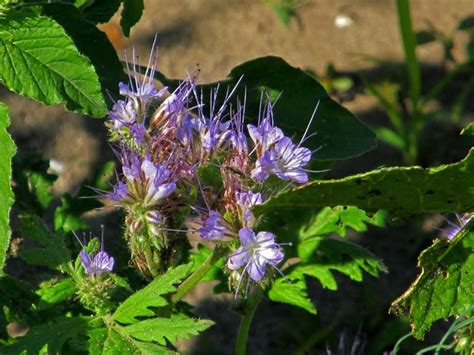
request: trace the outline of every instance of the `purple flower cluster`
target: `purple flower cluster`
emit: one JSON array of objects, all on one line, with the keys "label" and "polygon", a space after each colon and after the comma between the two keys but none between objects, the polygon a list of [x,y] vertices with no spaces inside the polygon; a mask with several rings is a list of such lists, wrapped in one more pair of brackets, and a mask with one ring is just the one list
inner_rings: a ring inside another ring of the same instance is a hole
[{"label": "purple flower cluster", "polygon": [[[130,67],[129,84],[120,83],[120,92],[125,98],[116,102],[109,114],[110,120],[108,124],[111,140],[117,144],[117,154],[123,166],[111,193],[105,194],[113,203],[126,209],[128,228],[131,234],[137,233],[147,223],[147,230],[155,234],[178,230],[183,225],[168,225],[176,210],[188,203],[193,211],[201,211],[198,217],[193,217],[193,231],[205,240],[223,243],[238,241],[240,245],[228,258],[227,267],[231,270],[258,282],[265,276],[268,264],[275,269],[283,259],[283,252],[274,235],[267,231],[254,232],[259,222],[252,213],[252,207],[263,203],[262,191],[267,191],[265,183],[271,174],[284,181],[299,184],[308,182],[308,172],[305,168],[311,157],[311,150],[301,147],[304,137],[297,145],[274,124],[273,105],[270,101],[264,102],[256,124],[245,124],[245,102],[232,107],[230,100],[237,87],[222,93],[218,86],[209,94],[209,102],[205,102],[195,83],[195,79],[189,76],[170,94],[166,88],[156,90],[153,79],[155,67],[151,61],[143,79],[138,76],[135,63]],[[222,180],[221,187],[203,185],[200,173],[202,168],[217,166]]]}]

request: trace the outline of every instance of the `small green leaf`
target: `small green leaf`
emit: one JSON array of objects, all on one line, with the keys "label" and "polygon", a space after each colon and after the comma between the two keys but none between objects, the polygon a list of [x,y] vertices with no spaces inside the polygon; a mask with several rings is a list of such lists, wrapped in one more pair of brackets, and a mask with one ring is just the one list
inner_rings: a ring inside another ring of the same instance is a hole
[{"label": "small green leaf", "polygon": [[6,355],[10,354],[15,355],[20,354],[24,352],[29,355],[39,354],[43,348],[46,348],[48,354],[53,354],[62,353],[61,348],[67,340],[86,333],[87,324],[90,319],[89,317],[74,317],[70,318],[62,317],[38,326],[33,326],[26,335],[15,339],[15,342],[4,346],[0,346],[0,353]]},{"label": "small green leaf", "polygon": [[458,25],[458,30],[467,31],[473,30],[474,28],[474,16],[469,16],[465,18],[461,20],[461,21]]},{"label": "small green leaf", "polygon": [[142,15],[144,9],[144,5],[143,0],[123,0],[123,9],[121,15],[121,19],[120,24],[122,28],[123,32],[126,37],[129,37],[130,33],[130,29],[139,21]]},{"label": "small green leaf", "polygon": [[5,104],[0,102],[0,274],[2,274],[2,270],[4,265],[9,244],[11,231],[10,232],[9,221],[10,210],[14,200],[14,198],[11,186],[11,176],[12,172],[11,165],[12,159],[16,152],[16,148],[15,145],[6,129],[10,124],[10,120],[8,114],[8,108]]},{"label": "small green leaf", "polygon": [[20,218],[22,230],[23,234],[28,236],[32,240],[39,244],[38,248],[24,249],[20,250],[20,255],[26,262],[31,264],[47,266],[53,269],[63,270],[65,265],[70,259],[69,251],[66,246],[63,236],[58,234],[51,233],[37,215],[21,215]]},{"label": "small green leaf", "polygon": [[380,227],[384,227],[384,222],[385,212],[379,211],[370,217],[362,210],[352,206],[344,207],[340,206],[332,208],[328,207],[322,209],[316,216],[312,222],[300,230],[300,238],[304,239],[308,237],[336,232],[341,236],[346,236],[346,228],[351,228],[356,231],[361,232],[366,232],[368,223]]},{"label": "small green leaf", "polygon": [[307,291],[306,281],[303,279],[288,280],[287,278],[281,278],[273,281],[271,288],[268,293],[269,298],[273,301],[290,304],[291,305],[302,308],[312,314],[317,314],[316,308],[309,298]]},{"label": "small green leaf", "polygon": [[405,142],[401,136],[391,129],[390,129],[386,127],[375,127],[377,128],[373,128],[373,129],[376,134],[378,139],[384,143],[389,145],[399,150],[403,151],[404,148],[405,150]]},{"label": "small green leaf", "polygon": [[44,310],[49,308],[73,296],[77,289],[74,281],[70,278],[66,278],[56,283],[46,282],[40,285],[40,289],[36,292],[40,297],[40,302],[38,305],[38,310]]},{"label": "small green leaf", "polygon": [[82,12],[85,18],[89,21],[96,24],[108,22],[111,18],[118,10],[122,1],[120,0],[95,0],[92,4],[84,8]]},{"label": "small green leaf", "polygon": [[123,323],[132,323],[137,322],[136,317],[154,316],[156,314],[147,307],[162,307],[168,305],[168,300],[163,296],[176,290],[174,284],[178,283],[189,274],[191,266],[189,263],[185,265],[181,265],[173,269],[171,269],[164,274],[157,277],[152,282],[142,289],[138,291],[125,300],[117,309],[113,315],[113,318],[117,321]]},{"label": "small green leaf", "polygon": [[363,271],[377,277],[379,273],[387,271],[385,267],[372,253],[353,243],[346,241],[320,237],[306,239],[298,245],[298,256],[301,261],[288,269],[285,277],[274,282],[269,292],[269,297],[273,300],[291,304],[302,308],[315,315],[316,311],[313,304],[307,295],[305,283],[305,277],[308,276],[318,279],[322,287],[333,291],[337,290],[337,282],[332,272],[337,271],[349,277],[353,280],[359,282],[363,280]]},{"label": "small green leaf", "polygon": [[11,90],[49,105],[63,103],[71,110],[97,117],[103,117],[106,113],[107,108],[101,92],[101,88],[97,75],[88,59],[80,54],[71,39],[57,22],[52,19],[33,12],[29,9],[25,8],[17,11],[11,11],[0,19],[0,81]]},{"label": "small green leaf", "polygon": [[442,239],[435,241],[433,245],[421,253],[419,260],[419,265],[423,270],[411,287],[398,299],[392,304],[391,311],[397,313],[408,313],[412,327],[412,333],[416,338],[421,339],[435,321],[453,316],[461,317],[462,316],[471,317],[474,310],[474,295],[473,291],[474,281],[474,223],[470,222],[452,241]]},{"label": "small green leaf", "polygon": [[470,123],[461,131],[461,135],[474,135],[474,123]]},{"label": "small green leaf", "polygon": [[426,169],[419,167],[401,167],[385,168],[364,173],[337,180],[314,181],[306,185],[275,196],[262,205],[254,207],[255,215],[270,214],[274,220],[295,208],[304,209],[309,213],[325,206],[351,205],[356,206],[368,212],[375,212],[382,209],[398,214],[432,212],[443,213],[469,211],[474,209],[474,149],[472,149],[466,158],[459,162]]},{"label": "small green leaf", "polygon": [[190,335],[195,335],[207,329],[215,323],[209,320],[201,320],[195,319],[182,315],[172,315],[171,318],[158,318],[146,320],[125,327],[124,331],[131,336],[137,339],[148,342],[154,341],[165,346],[167,341],[175,345],[178,339],[178,337],[184,339],[188,339]]},{"label": "small green leaf", "polygon": [[416,39],[416,44],[419,45],[423,45],[429,43],[430,43],[436,40],[436,33],[432,30],[423,30],[415,33]]}]

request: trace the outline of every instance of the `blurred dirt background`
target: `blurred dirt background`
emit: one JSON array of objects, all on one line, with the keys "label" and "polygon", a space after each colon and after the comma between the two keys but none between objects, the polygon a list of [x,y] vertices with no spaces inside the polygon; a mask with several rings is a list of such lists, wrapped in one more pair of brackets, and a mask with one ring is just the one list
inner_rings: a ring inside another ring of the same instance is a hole
[{"label": "blurred dirt background", "polygon": [[[105,28],[121,56],[125,47],[136,46],[141,59],[145,63],[154,36],[158,33],[159,53],[159,70],[169,77],[183,77],[186,70],[193,71],[198,63],[201,70],[200,81],[205,82],[222,79],[235,65],[263,55],[280,55],[293,66],[309,69],[319,74],[324,72],[330,62],[340,72],[354,72],[371,69],[374,65],[369,56],[402,63],[403,55],[394,0],[307,0],[296,9],[297,15],[286,29],[271,7],[259,0],[147,0],[142,20],[134,27],[130,38],[124,38],[120,32],[116,17]],[[55,169],[61,174],[54,187],[57,193],[76,191],[84,179],[101,163],[113,158],[102,122],[64,111],[63,107],[47,107],[9,93],[3,87],[0,91],[0,99],[10,107],[12,124],[10,129],[21,153],[35,152],[53,160]],[[399,254],[407,254],[404,246],[422,243],[401,227],[385,231],[372,231],[366,239],[360,241],[376,254],[380,253],[392,273],[378,280],[370,280],[362,293],[357,293],[358,284],[343,286],[342,296],[352,295],[352,301],[334,304],[333,293],[320,291],[318,302],[330,305],[321,310],[321,315],[314,327],[326,327],[340,314],[360,317],[376,308],[381,309],[380,317],[385,317],[389,300],[395,299],[415,276],[416,255],[409,255],[400,261]],[[289,307],[277,305],[273,307],[261,307],[257,313],[257,321],[251,333],[250,353],[285,353],[296,350],[296,339],[303,343],[309,335],[298,330],[302,319],[309,319],[302,312],[287,318]],[[238,315],[226,312],[228,296],[205,303],[200,302],[210,289],[208,285],[197,290],[187,301],[198,306],[198,314],[223,322],[197,343],[184,344],[184,350],[194,353],[232,353]],[[447,33],[452,33],[461,19],[474,13],[474,2],[470,0],[412,0],[411,9],[415,29],[424,29],[428,20]],[[356,95],[342,104],[364,120],[376,111],[376,100],[365,95]],[[418,52],[420,62],[426,65],[437,65],[442,59],[442,47],[436,43],[421,47]],[[457,33],[454,55],[460,59],[464,53],[462,33]],[[347,17],[349,25],[342,28],[336,27],[335,20],[342,15]],[[385,158],[381,156],[371,161],[367,168],[374,168],[383,163]],[[275,339],[283,327],[293,335]],[[384,241],[394,237],[398,242],[396,250]],[[410,270],[402,271],[409,262]],[[354,167],[353,172],[366,168]]]}]

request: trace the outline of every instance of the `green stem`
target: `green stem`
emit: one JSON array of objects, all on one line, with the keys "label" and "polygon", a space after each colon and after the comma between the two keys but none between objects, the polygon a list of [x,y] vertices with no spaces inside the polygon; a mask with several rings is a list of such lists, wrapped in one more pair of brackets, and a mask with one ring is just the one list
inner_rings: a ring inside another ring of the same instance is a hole
[{"label": "green stem", "polygon": [[152,276],[154,277],[158,276],[158,267],[154,260],[153,256],[153,252],[151,248],[149,243],[146,243],[145,246],[144,253],[148,268]]},{"label": "green stem", "polygon": [[243,316],[240,325],[237,338],[235,352],[236,355],[246,355],[247,340],[251,324],[254,314],[263,294],[263,290],[259,286],[254,294],[248,299],[243,311]]},{"label": "green stem", "polygon": [[327,326],[322,329],[319,329],[309,336],[297,350],[295,351],[294,355],[303,355],[307,353],[317,344],[322,340],[326,338],[337,328],[340,323],[341,319],[340,315],[336,316],[332,322]]},{"label": "green stem", "polygon": [[182,299],[205,275],[209,272],[214,265],[224,254],[228,248],[220,246],[216,246],[212,253],[196,271],[191,275],[178,287],[177,291],[171,298],[172,302],[176,303]]}]

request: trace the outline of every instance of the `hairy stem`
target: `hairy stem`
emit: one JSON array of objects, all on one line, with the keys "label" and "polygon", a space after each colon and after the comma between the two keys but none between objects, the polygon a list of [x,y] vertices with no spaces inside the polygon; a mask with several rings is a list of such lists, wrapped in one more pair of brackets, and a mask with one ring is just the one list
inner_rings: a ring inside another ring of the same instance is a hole
[{"label": "hairy stem", "polygon": [[248,299],[243,311],[243,316],[240,325],[237,337],[235,352],[236,355],[246,355],[247,340],[251,324],[254,314],[263,294],[263,290],[259,286],[252,296]]},{"label": "hairy stem", "polygon": [[196,271],[192,274],[178,287],[177,291],[171,298],[172,302],[176,303],[182,299],[211,269],[214,265],[224,254],[227,250],[227,248],[220,246],[216,246],[212,253]]},{"label": "hairy stem", "polygon": [[150,245],[147,243],[146,243],[144,251],[145,257],[147,264],[149,270],[152,276],[155,277],[159,274],[158,271],[158,267],[154,260],[153,256],[153,252]]}]

